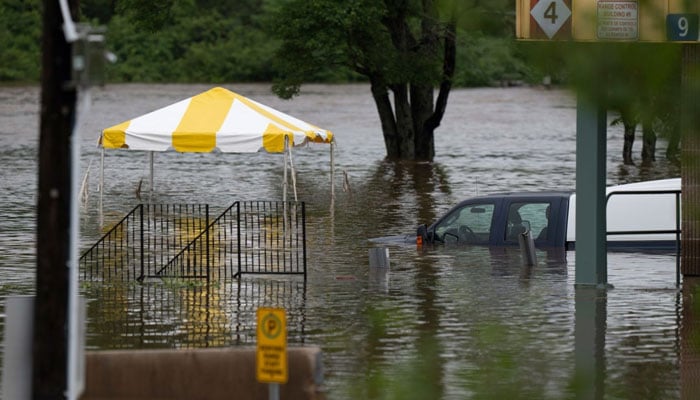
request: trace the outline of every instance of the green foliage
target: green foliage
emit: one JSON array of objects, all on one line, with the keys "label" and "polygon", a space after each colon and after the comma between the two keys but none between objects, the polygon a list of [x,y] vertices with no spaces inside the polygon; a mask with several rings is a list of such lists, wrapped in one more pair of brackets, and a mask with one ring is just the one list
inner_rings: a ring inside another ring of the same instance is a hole
[{"label": "green foliage", "polygon": [[[415,33],[419,28],[420,3],[414,0],[388,3],[366,0],[340,2],[328,0],[169,0],[157,2],[145,2],[137,0],[82,0],[80,20],[108,26],[108,48],[118,56],[118,62],[108,67],[108,80],[116,82],[205,82],[276,81],[280,90],[289,89],[291,96],[302,82],[348,82],[366,79],[357,71],[367,68],[383,71],[389,82],[416,80],[438,83],[441,71],[435,58],[423,57],[418,61],[409,59],[394,48],[384,22],[402,13],[409,14],[410,30]],[[458,44],[458,59],[454,84],[458,86],[483,86],[507,80],[527,80],[529,73],[513,40],[513,0],[496,0],[488,2],[437,0],[440,20],[456,19],[459,27],[469,32]],[[41,0],[3,0],[0,6],[0,81],[38,82],[40,75]]]},{"label": "green foliage", "polygon": [[218,280],[209,282],[205,279],[197,279],[175,278],[166,277],[162,279],[162,283],[164,287],[172,289],[185,289],[207,287],[219,288],[221,283]]},{"label": "green foliage", "polygon": [[40,0],[3,0],[0,4],[0,53],[0,81],[39,81],[41,31]]},{"label": "green foliage", "polygon": [[510,38],[487,36],[474,34],[468,36],[460,42],[457,52],[457,67],[454,80],[454,85],[471,87],[496,85],[518,81],[532,82],[537,80],[536,72],[525,61],[518,51],[517,43]]},{"label": "green foliage", "polygon": [[[126,17],[133,23],[133,28],[154,32],[156,32],[169,25],[174,25],[175,21],[172,12],[175,5],[181,3],[174,0],[151,1],[129,0],[120,0],[117,4],[117,12]],[[184,4],[179,5],[184,7]],[[193,6],[193,4],[188,5]]]},{"label": "green foliage", "polygon": [[[357,0],[347,2],[290,0],[276,3],[269,8],[272,22],[268,24],[269,29],[282,43],[277,52],[275,66],[280,75],[275,85],[275,91],[283,97],[290,97],[298,92],[299,85],[303,82],[321,80],[325,77],[343,75],[350,69],[354,69],[366,64],[365,54],[352,47],[354,43],[370,43],[374,39],[379,40],[380,32],[367,32],[371,29],[376,29],[376,25],[367,22],[380,17],[378,2]],[[354,29],[361,26],[367,29]]]},{"label": "green foliage", "polygon": [[80,1],[81,20],[87,19],[96,21],[98,24],[105,25],[109,22],[114,15],[116,11],[114,7],[116,2],[113,0],[92,0],[88,1]]},{"label": "green foliage", "polygon": [[276,46],[275,41],[270,40],[261,28],[243,24],[243,20],[253,23],[249,15],[241,18],[232,16],[226,17],[215,10],[200,10],[193,4],[178,3],[164,13],[163,17],[155,20],[143,19],[143,15],[129,14],[113,18],[109,25],[108,42],[119,60],[116,64],[110,67],[110,79],[118,81],[163,82],[220,82],[243,81],[267,81],[271,79],[272,54]]},{"label": "green foliage", "polygon": [[[405,14],[411,33],[418,38],[425,11],[417,1],[395,1],[379,2],[367,0],[340,2],[328,0],[292,0],[278,3],[273,12],[275,20],[287,22],[276,26],[274,32],[283,41],[278,53],[280,78],[274,90],[285,98],[295,94],[301,82],[317,80],[320,75],[329,71],[344,71],[353,70],[359,74],[379,73],[388,85],[404,82],[417,82],[437,85],[442,77],[442,63],[438,53],[417,58],[413,52],[403,50],[396,42],[402,38],[392,37],[391,26],[398,22],[392,19]],[[510,0],[483,2],[471,2],[443,0],[437,2],[437,18],[443,21],[455,21],[460,29],[458,44],[456,69],[453,85],[458,86],[482,86],[495,84],[503,81],[530,80],[533,74],[522,59],[513,39],[514,25],[514,3]]]},{"label": "green foliage", "polygon": [[440,16],[444,20],[448,20],[453,19],[462,31],[476,33],[486,36],[508,38],[513,38],[515,30],[515,0],[492,0],[488,1],[470,0],[438,0],[436,1]]}]

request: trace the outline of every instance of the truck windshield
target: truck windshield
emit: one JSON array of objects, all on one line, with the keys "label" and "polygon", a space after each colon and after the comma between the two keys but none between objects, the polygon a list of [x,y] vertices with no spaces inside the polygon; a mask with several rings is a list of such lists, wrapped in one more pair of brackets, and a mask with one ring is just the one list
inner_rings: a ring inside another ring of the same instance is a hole
[{"label": "truck windshield", "polygon": [[455,210],[436,226],[435,231],[438,240],[448,243],[483,243],[489,241],[491,227],[494,210],[494,205],[488,203],[484,204],[471,204]]}]

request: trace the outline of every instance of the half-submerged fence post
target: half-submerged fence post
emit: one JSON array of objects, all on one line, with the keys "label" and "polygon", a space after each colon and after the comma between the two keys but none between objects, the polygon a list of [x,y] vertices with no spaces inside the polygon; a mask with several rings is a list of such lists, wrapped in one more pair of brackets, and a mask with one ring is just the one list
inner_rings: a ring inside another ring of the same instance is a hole
[{"label": "half-submerged fence post", "polygon": [[524,266],[535,266],[537,263],[537,256],[536,256],[534,240],[532,236],[532,233],[529,228],[528,230],[518,235],[519,247],[521,252],[522,262]]},{"label": "half-submerged fence post", "polygon": [[305,211],[305,202],[301,202],[302,208],[302,237],[303,257],[303,261],[304,279],[306,282],[307,274],[307,263],[306,240],[306,234]]},{"label": "half-submerged fence post", "polygon": [[144,245],[144,220],[143,216],[144,212],[144,204],[139,204],[140,210],[139,214],[140,222],[140,275],[137,281],[142,282],[145,276],[145,268]]},{"label": "half-submerged fence post", "polygon": [[237,267],[237,272],[234,276],[241,277],[241,221],[240,202],[236,202],[236,212],[237,246],[237,260],[238,258]]},{"label": "half-submerged fence post", "polygon": [[208,284],[210,281],[210,247],[209,224],[209,207],[207,203],[205,206],[205,239],[206,245],[205,255],[206,259],[205,263],[206,267],[206,279]]}]

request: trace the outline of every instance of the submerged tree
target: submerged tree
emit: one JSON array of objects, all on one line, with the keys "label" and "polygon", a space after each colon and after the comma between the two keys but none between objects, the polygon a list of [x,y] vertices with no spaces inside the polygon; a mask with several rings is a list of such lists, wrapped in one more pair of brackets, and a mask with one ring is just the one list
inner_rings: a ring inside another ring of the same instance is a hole
[{"label": "submerged tree", "polygon": [[434,156],[434,132],[441,122],[445,111],[454,73],[456,53],[456,23],[454,18],[442,20],[436,0],[356,0],[344,2],[329,0],[292,0],[284,2],[275,12],[276,32],[283,42],[277,56],[283,76],[274,86],[275,93],[288,99],[298,93],[301,83],[331,67],[348,70],[365,77],[370,82],[372,95],[380,118],[388,159],[432,160]]}]

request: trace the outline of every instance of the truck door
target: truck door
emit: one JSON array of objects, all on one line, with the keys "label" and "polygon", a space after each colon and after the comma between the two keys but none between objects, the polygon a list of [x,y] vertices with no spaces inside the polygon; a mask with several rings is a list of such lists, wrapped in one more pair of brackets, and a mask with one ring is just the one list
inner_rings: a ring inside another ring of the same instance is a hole
[{"label": "truck door", "polygon": [[509,199],[506,203],[504,214],[506,217],[504,221],[505,225],[502,230],[502,239],[504,243],[509,245],[518,244],[518,238],[519,234],[529,231],[537,245],[548,246],[563,245],[561,223],[561,197],[543,197],[537,198],[533,197]]}]

